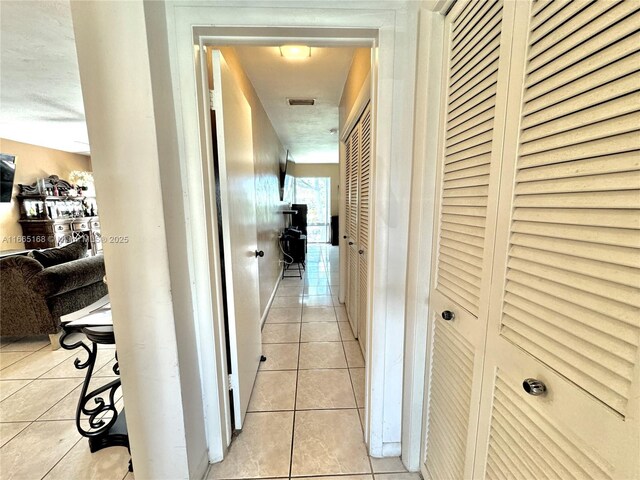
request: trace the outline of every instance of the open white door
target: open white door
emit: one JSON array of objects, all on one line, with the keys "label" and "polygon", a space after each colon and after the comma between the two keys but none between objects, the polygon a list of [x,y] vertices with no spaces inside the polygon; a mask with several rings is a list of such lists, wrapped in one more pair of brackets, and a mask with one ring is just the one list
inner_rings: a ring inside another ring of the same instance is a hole
[{"label": "open white door", "polygon": [[213,82],[212,113],[213,152],[217,181],[217,189],[219,230],[222,234],[221,252],[223,269],[222,276],[226,301],[227,329],[229,344],[228,354],[230,358],[230,387],[232,391],[234,424],[236,429],[241,430],[261,357],[261,337],[260,320],[256,220],[251,108],[220,51],[213,50],[212,55]]}]

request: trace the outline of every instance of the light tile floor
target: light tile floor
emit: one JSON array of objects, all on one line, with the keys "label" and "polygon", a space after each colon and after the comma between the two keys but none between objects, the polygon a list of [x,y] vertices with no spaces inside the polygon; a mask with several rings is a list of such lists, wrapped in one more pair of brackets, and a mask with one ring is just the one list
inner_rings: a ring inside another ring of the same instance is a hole
[{"label": "light tile floor", "polygon": [[[52,351],[47,337],[30,337],[26,338],[2,338],[0,344],[0,479],[5,480],[13,479],[28,480],[53,479],[76,480],[122,480],[127,476],[129,457],[127,450],[123,447],[109,448],[90,454],[88,440],[78,433],[75,423],[75,412],[85,371],[76,370],[72,362],[79,356],[84,360],[87,356],[78,350],[72,351],[62,350]],[[97,359],[92,387],[107,383],[113,379],[114,349],[101,345]]]},{"label": "light tile floor", "polygon": [[[318,480],[334,477],[343,480],[418,480],[419,474],[407,473],[398,458],[378,459],[368,457],[363,440],[362,422],[364,401],[364,361],[350,327],[345,309],[337,300],[339,273],[337,248],[326,245],[309,245],[307,269],[303,279],[283,278],[263,331],[263,352],[267,359],[258,372],[243,431],[233,441],[225,461],[211,466],[208,479],[237,479],[282,478],[313,476]],[[134,480],[134,475],[127,472],[129,456],[125,448],[116,447],[90,454],[87,440],[78,434],[75,424],[75,410],[83,375],[72,366],[79,351],[51,351],[48,338],[30,338],[21,339],[0,339],[0,479],[40,480]],[[95,381],[108,383],[113,377],[113,349],[102,348],[96,366]]]},{"label": "light tile floor", "polygon": [[378,459],[369,457],[363,439],[362,419],[364,415],[364,361],[358,344],[353,335],[344,307],[338,302],[339,270],[337,246],[308,245],[307,268],[303,278],[286,278],[282,280],[263,330],[263,353],[268,360],[260,365],[242,432],[233,440],[225,461],[211,466],[208,479],[302,478],[356,480],[415,480],[420,478],[419,474],[407,473],[399,458]]}]

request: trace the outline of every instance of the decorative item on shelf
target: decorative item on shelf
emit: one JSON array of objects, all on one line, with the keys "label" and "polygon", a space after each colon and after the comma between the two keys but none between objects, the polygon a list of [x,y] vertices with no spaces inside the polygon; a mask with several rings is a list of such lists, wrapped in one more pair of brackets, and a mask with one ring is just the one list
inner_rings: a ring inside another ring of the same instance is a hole
[{"label": "decorative item on shelf", "polygon": [[92,187],[94,182],[92,172],[75,170],[70,173],[69,179],[71,183],[76,184],[77,192],[79,196],[85,195],[91,185]]}]

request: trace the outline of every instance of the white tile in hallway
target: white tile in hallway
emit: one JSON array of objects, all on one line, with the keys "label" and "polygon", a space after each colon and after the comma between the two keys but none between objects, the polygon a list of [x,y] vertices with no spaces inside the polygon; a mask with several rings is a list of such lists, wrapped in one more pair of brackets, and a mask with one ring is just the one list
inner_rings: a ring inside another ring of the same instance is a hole
[{"label": "white tile in hallway", "polygon": [[46,475],[81,438],[78,433],[74,421],[55,421],[53,422],[36,422],[32,423],[0,449],[0,463],[3,473],[3,480],[24,479],[39,479]]},{"label": "white tile in hallway", "polygon": [[272,308],[293,307],[298,307],[302,305],[302,297],[298,296],[275,296],[272,304]]},{"label": "white tile in hallway", "polygon": [[375,479],[378,480],[422,480],[422,476],[418,473],[412,473],[406,472],[408,473],[397,473],[379,474],[375,474]]},{"label": "white tile in hallway", "polygon": [[357,407],[364,407],[365,395],[365,368],[351,368],[349,371],[353,388],[355,395]]},{"label": "white tile in hallway", "polygon": [[341,338],[337,323],[338,322],[310,322],[308,323],[302,323],[300,342],[340,342]]},{"label": "white tile in hallway", "polygon": [[302,313],[302,322],[335,322],[337,318],[333,307],[316,307],[304,306]]},{"label": "white tile in hallway", "polygon": [[313,410],[296,412],[292,466],[291,476],[358,474],[371,472],[369,460],[362,437],[362,431],[356,409],[345,410]]},{"label": "white tile in hallway", "polygon": [[76,355],[76,353],[61,349],[56,351],[52,351],[47,348],[44,348],[28,356],[5,368],[0,371],[0,379],[35,379],[42,375],[72,356]]},{"label": "white tile in hallway", "polygon": [[338,322],[338,326],[340,331],[341,337],[343,341],[354,341],[355,339],[350,325],[349,322]]},{"label": "white tile in hallway", "polygon": [[88,443],[85,438],[78,442],[52,470],[42,480],[122,480],[128,472],[129,453],[125,447],[112,447],[104,449],[94,453],[90,452]]},{"label": "white tile in hallway", "polygon": [[359,343],[356,341],[345,341],[344,344],[345,353],[346,355],[348,364],[350,368],[359,367],[364,367],[365,365]]},{"label": "white tile in hallway", "polygon": [[3,352],[14,352],[18,351],[27,352],[35,352],[47,346],[51,352],[48,336],[31,336],[22,338],[14,341],[10,341],[6,344],[2,345],[1,350]]},{"label": "white tile in hallway", "polygon": [[10,351],[6,352],[0,349],[0,370],[13,364],[27,356],[32,354],[34,352],[24,352],[20,351],[12,352]]},{"label": "white tile in hallway", "polygon": [[247,413],[241,435],[235,437],[223,462],[212,465],[208,479],[235,479],[289,477],[293,421],[293,412],[262,412],[260,413]]},{"label": "white tile in hallway", "polygon": [[284,307],[282,308],[271,308],[267,317],[266,323],[294,323],[301,322],[302,312],[302,307]]},{"label": "white tile in hallway", "polygon": [[329,295],[307,296],[304,297],[303,303],[305,307],[333,307],[333,300],[330,294]]},{"label": "white tile in hallway", "polygon": [[312,343],[301,343],[300,348],[299,369],[347,368],[346,360],[341,342],[314,342]]},{"label": "white tile in hallway", "polygon": [[407,471],[399,457],[395,457],[377,458],[371,457],[372,468],[374,473],[403,473],[407,472]]},{"label": "white tile in hallway", "polygon": [[36,380],[20,390],[0,403],[0,422],[34,421],[74,389],[81,383],[81,379],[50,379],[48,380]]},{"label": "white tile in hallway", "polygon": [[0,380],[0,401],[4,400],[11,395],[33,381],[28,379],[26,380]]},{"label": "white tile in hallway", "polygon": [[29,426],[31,422],[16,422],[12,423],[0,423],[0,448],[13,438],[24,429]]},{"label": "white tile in hallway", "polygon": [[299,345],[296,343],[294,344],[263,344],[262,350],[263,354],[268,359],[264,362],[261,362],[259,368],[261,371],[284,370],[297,370],[298,362]]},{"label": "white tile in hallway", "polygon": [[297,371],[261,371],[257,374],[248,409],[249,412],[269,411],[294,410],[296,391],[296,383]]},{"label": "white tile in hallway", "polygon": [[318,409],[355,408],[356,404],[348,370],[344,369],[319,369],[317,370],[301,370],[298,375],[298,380],[296,410]]},{"label": "white tile in hallway", "polygon": [[292,323],[290,324],[265,324],[262,333],[262,344],[275,343],[298,343],[300,336],[300,323]]}]

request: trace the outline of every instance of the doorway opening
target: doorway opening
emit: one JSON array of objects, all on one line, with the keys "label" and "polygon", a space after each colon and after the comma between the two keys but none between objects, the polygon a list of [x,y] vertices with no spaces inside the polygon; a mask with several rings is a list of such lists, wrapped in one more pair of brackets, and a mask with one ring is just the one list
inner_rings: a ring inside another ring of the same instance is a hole
[{"label": "doorway opening", "polygon": [[[344,136],[336,133],[355,131],[364,106],[371,104],[371,48],[309,46],[310,58],[304,63],[289,61],[276,46],[220,46],[208,43],[202,46],[201,108],[213,110],[212,122],[203,114],[206,137],[214,139],[206,145],[207,159],[205,169],[215,200],[207,207],[216,213],[218,280],[219,297],[226,322],[218,327],[226,350],[223,378],[232,394],[222,400],[227,434],[225,442],[251,442],[250,434],[231,435],[238,428],[249,431],[258,418],[269,420],[273,415],[256,415],[272,411],[270,407],[297,416],[297,411],[320,410],[331,416],[337,405],[319,402],[297,409],[308,376],[322,378],[327,368],[337,369],[341,380],[324,382],[325,398],[331,398],[339,384],[346,394],[338,404],[350,422],[366,453],[366,402],[365,385],[369,274],[365,262],[370,249],[361,242],[368,237],[368,223],[358,223],[360,218],[369,218],[369,166],[360,170],[360,157],[372,158],[371,109],[367,110],[369,134],[366,142],[348,143],[364,153],[351,152],[347,163]],[[340,195],[340,184],[347,181],[351,203],[361,194],[360,173],[367,173],[367,202],[348,211],[349,223],[356,228],[347,242],[358,247],[356,271],[343,277],[341,246],[331,246],[331,218],[347,208],[347,198]],[[255,222],[242,222],[244,216],[233,214],[247,198],[240,194],[244,184],[255,186]],[[273,345],[298,346],[300,352],[293,365],[283,366]],[[285,462],[293,470],[277,472],[289,476],[299,463],[304,445],[296,448],[292,431],[292,456]],[[250,282],[237,280],[256,265],[259,293],[248,295]],[[242,244],[236,224],[253,226],[255,245]],[[293,187],[291,199],[280,197],[282,163]],[[295,259],[306,269],[295,279],[280,272]],[[294,389],[269,384],[270,377],[293,375]],[[262,351],[247,346],[246,338],[262,330]],[[285,237],[288,244],[302,245],[303,254],[282,250],[274,252],[274,243],[280,248]],[[256,298],[262,315],[253,314],[247,307]],[[236,151],[245,141],[238,135],[246,130],[247,149]],[[315,360],[310,360],[308,350],[322,350]],[[304,211],[304,227],[298,225],[300,210]],[[247,259],[246,249],[255,250],[255,258]],[[247,157],[251,157],[253,170],[244,167]],[[293,101],[302,97],[314,97],[312,102]],[[284,394],[291,402],[279,403]],[[279,231],[277,240],[268,232]],[[351,176],[348,182],[344,176],[347,169]]]}]

